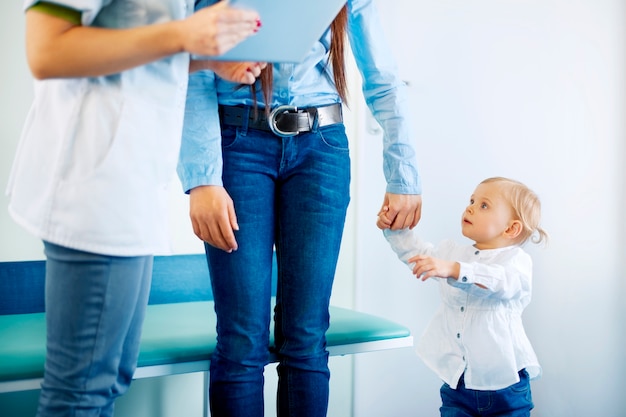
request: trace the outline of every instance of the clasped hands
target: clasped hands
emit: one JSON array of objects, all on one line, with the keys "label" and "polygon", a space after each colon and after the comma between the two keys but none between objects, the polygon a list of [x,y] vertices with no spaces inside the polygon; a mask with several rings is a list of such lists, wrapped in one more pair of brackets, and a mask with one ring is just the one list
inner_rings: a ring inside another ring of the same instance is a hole
[{"label": "clasped hands", "polygon": [[[378,214],[376,225],[381,229],[400,230],[406,228],[412,228],[416,226],[421,217],[421,196],[417,195],[403,195],[387,193],[382,206]],[[419,279],[423,281],[433,277],[446,277],[458,278],[460,265],[456,262],[452,261],[448,261],[426,255],[416,255],[406,260],[412,267],[412,272]]]}]

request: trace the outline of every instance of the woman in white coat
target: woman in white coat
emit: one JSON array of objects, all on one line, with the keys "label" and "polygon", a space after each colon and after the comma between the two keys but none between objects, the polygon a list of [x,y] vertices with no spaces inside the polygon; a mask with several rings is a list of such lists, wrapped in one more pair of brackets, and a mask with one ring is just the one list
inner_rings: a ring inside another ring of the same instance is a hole
[{"label": "woman in white coat", "polygon": [[190,67],[189,54],[219,55],[258,30],[261,21],[255,12],[230,9],[223,3],[193,14],[193,0],[55,0],[51,3],[26,0],[26,47],[29,66],[35,78],[35,98],[20,141],[7,191],[10,197],[9,210],[15,221],[43,240],[46,258],[46,295],[47,353],[38,416],[112,416],[114,400],[127,390],[135,370],[142,324],[151,280],[152,254],[167,247],[164,230],[165,186],[174,172],[179,150],[189,68],[210,68],[236,82],[253,83],[263,65],[256,63],[227,64],[208,61],[196,62]]}]

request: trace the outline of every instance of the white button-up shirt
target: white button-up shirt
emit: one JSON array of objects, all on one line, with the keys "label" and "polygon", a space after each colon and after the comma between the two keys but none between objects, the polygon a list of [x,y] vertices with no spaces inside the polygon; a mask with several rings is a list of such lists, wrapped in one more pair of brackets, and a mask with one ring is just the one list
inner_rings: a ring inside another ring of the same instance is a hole
[{"label": "white button-up shirt", "polygon": [[[179,151],[188,75],[188,54],[181,53],[146,65],[108,76],[35,81],[34,102],[29,112],[18,148],[7,191],[10,198],[9,210],[15,221],[42,239],[71,248],[99,253],[124,256],[143,255],[168,250],[166,185],[172,180]],[[184,18],[193,8],[192,0],[54,0],[59,4],[81,11],[82,25],[114,28],[127,28]],[[25,0],[25,8],[30,7],[36,0]]]},{"label": "white button-up shirt", "polygon": [[[417,345],[417,352],[426,364],[447,384],[455,389],[463,372],[466,388],[478,390],[495,390],[507,387],[519,381],[518,371],[525,368],[532,379],[541,375],[541,368],[522,324],[522,312],[531,300],[532,259],[519,245],[489,250],[479,250],[473,246],[461,245],[448,240],[436,247],[419,239],[415,231],[406,229],[401,231],[384,231],[385,236],[400,259],[406,263],[413,256],[419,254],[429,255],[437,258],[459,262],[460,266],[459,278],[436,279],[440,284],[441,304]],[[474,284],[481,284],[485,289]]]}]

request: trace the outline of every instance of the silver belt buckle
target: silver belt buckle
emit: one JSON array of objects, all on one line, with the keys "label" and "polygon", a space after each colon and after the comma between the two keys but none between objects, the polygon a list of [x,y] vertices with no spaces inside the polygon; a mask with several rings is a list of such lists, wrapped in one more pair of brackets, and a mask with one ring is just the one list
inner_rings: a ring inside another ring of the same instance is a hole
[{"label": "silver belt buckle", "polygon": [[299,133],[298,131],[294,132],[289,132],[283,131],[278,128],[276,124],[276,118],[281,114],[288,113],[297,112],[297,107],[289,105],[282,105],[277,107],[271,112],[268,120],[268,124],[271,131],[276,135],[282,137],[287,137],[295,135]]}]

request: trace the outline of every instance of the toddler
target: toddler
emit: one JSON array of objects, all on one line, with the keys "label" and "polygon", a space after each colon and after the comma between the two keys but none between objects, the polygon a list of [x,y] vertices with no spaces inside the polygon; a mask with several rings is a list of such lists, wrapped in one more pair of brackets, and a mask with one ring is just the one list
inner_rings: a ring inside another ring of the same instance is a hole
[{"label": "toddler", "polygon": [[448,240],[437,246],[419,240],[414,229],[392,231],[384,209],[379,214],[377,224],[400,259],[408,265],[419,279],[439,278],[442,303],[417,345],[417,352],[423,360],[444,382],[441,391],[442,405],[440,409],[442,417],[465,416],[529,416],[533,406],[529,380],[540,376],[541,368],[522,324],[522,312],[531,300],[532,268],[531,258],[521,247],[529,240],[538,243],[547,240],[547,234],[540,226],[540,201],[534,192],[521,183],[507,178],[496,177],[484,180],[477,186],[461,219],[462,234],[473,241],[474,245],[461,245]]}]

